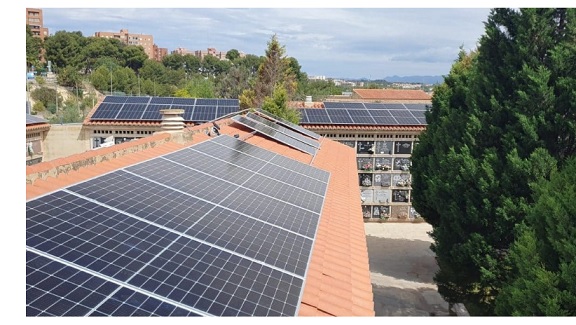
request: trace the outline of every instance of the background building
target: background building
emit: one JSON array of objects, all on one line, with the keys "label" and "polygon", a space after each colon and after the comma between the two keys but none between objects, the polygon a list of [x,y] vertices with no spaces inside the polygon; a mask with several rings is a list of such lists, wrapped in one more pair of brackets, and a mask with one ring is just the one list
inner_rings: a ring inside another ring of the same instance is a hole
[{"label": "background building", "polygon": [[34,36],[43,39],[49,35],[48,28],[44,27],[43,20],[43,14],[42,9],[34,8],[26,8],[26,23],[30,28]]},{"label": "background building", "polygon": [[120,40],[123,44],[131,45],[142,46],[145,52],[150,59],[155,59],[154,42],[152,35],[143,34],[139,34],[129,33],[127,29],[121,29],[119,33],[111,32],[95,32],[94,36],[97,37],[111,38]]}]

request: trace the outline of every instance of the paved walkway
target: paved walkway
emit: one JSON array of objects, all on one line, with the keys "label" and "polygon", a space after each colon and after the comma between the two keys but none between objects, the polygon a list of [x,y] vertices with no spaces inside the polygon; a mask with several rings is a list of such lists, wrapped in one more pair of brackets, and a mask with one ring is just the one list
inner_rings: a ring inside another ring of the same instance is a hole
[{"label": "paved walkway", "polygon": [[374,299],[376,316],[449,316],[448,305],[437,292],[437,288],[433,281],[434,274],[438,269],[433,253],[429,248],[432,240],[426,233],[432,229],[430,225],[425,223],[416,224],[408,223],[366,223],[365,226]]}]

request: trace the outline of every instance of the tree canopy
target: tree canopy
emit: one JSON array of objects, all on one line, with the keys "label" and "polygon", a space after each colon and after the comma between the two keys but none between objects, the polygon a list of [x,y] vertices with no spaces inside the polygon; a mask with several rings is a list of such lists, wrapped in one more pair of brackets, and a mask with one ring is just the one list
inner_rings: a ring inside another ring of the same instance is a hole
[{"label": "tree canopy", "polygon": [[524,221],[534,201],[532,194],[534,185],[548,178],[551,172],[568,157],[574,154],[574,143],[576,116],[575,88],[567,89],[567,84],[574,88],[576,63],[574,47],[575,9],[518,9],[492,9],[485,26],[485,34],[481,37],[477,51],[470,53],[461,53],[443,84],[435,88],[431,110],[427,115],[428,128],[421,136],[412,156],[413,193],[414,207],[432,226],[433,250],[436,254],[440,269],[435,278],[440,293],[450,302],[463,302],[473,315],[494,315],[495,299],[509,280],[511,268],[506,266],[510,246],[515,242],[514,227]]}]

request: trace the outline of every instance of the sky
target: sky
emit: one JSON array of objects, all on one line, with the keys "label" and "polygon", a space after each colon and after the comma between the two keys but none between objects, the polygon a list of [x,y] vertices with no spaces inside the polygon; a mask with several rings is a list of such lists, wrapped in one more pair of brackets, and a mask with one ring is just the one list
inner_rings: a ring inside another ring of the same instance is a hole
[{"label": "sky", "polygon": [[178,48],[193,50],[205,50],[210,47],[220,51],[236,49],[247,54],[263,55],[272,36],[276,34],[280,43],[285,46],[287,56],[296,58],[304,71],[310,76],[324,76],[334,78],[356,78],[381,79],[387,76],[447,75],[461,47],[468,51],[477,47],[477,43],[484,32],[484,24],[491,10],[487,7],[457,8],[422,8],[417,6],[401,8],[374,8],[374,2],[365,1],[373,7],[358,8],[309,6],[298,7],[298,1],[291,1],[292,5],[273,8],[255,5],[238,7],[239,2],[225,3],[203,1],[214,5],[214,7],[183,8],[181,4],[162,1],[162,7],[146,8],[138,7],[137,3],[122,2],[123,8],[119,8],[112,2],[101,1],[87,4],[84,8],[71,8],[70,2],[60,1],[59,6],[38,4],[44,14],[44,26],[49,28],[50,34],[63,30],[68,32],[79,31],[85,36],[93,36],[97,31],[116,32],[126,28],[130,33],[154,35],[154,43],[170,52]]}]

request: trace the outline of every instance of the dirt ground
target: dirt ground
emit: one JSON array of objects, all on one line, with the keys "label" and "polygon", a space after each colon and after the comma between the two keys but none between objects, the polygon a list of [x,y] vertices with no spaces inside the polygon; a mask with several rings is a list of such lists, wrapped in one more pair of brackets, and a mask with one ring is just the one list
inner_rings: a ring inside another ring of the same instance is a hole
[{"label": "dirt ground", "polygon": [[376,316],[449,316],[448,303],[437,293],[437,287],[433,281],[433,277],[438,268],[434,255],[430,248],[432,241],[427,232],[433,229],[427,223],[366,223],[365,227],[369,257],[369,261],[374,297]]}]

